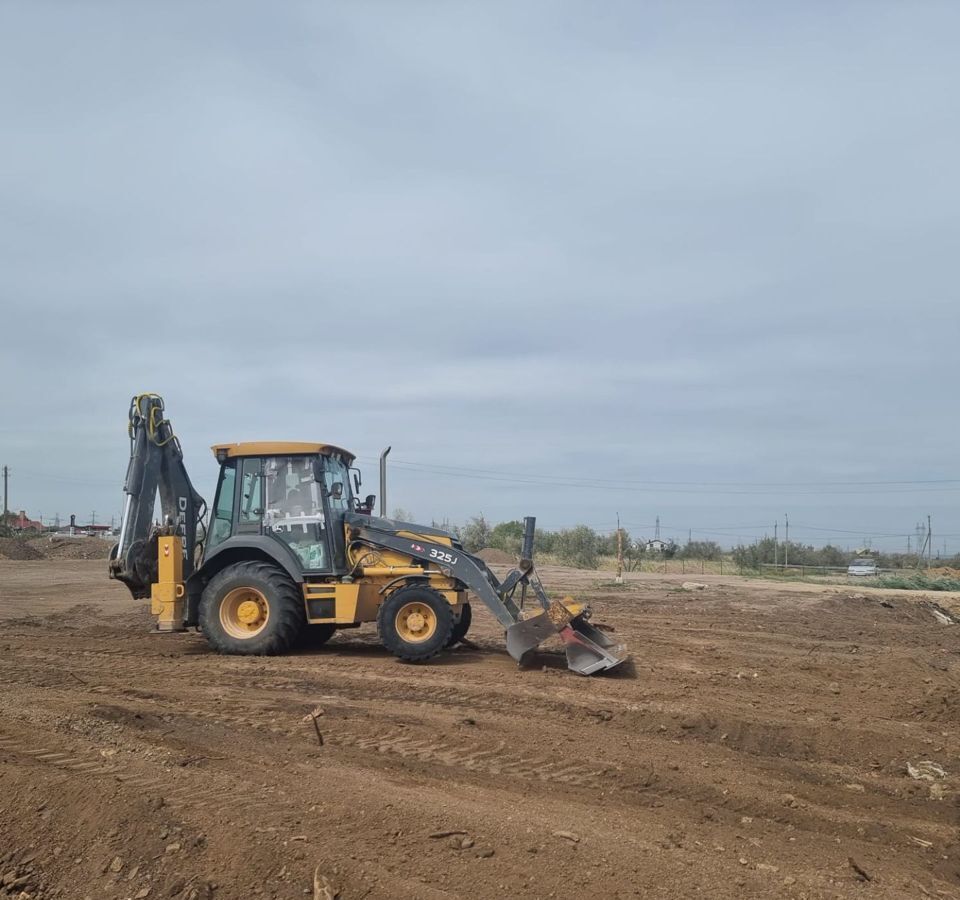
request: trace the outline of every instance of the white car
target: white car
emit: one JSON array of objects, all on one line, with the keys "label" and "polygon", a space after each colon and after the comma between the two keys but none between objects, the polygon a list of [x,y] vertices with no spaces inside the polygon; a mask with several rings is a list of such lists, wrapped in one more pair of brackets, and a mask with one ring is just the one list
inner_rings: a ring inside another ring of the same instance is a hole
[{"label": "white car", "polygon": [[847,571],[848,576],[877,576],[879,573],[879,568],[875,560],[867,558],[859,558],[852,561],[849,565]]}]

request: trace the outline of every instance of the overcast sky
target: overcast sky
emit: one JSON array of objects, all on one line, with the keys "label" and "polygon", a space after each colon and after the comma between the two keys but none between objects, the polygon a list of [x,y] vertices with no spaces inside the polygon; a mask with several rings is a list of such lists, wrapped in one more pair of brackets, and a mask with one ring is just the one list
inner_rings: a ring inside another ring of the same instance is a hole
[{"label": "overcast sky", "polygon": [[539,516],[542,525],[614,527],[617,511],[632,532],[650,537],[658,514],[666,536],[752,540],[788,512],[798,540],[899,548],[918,520],[933,515],[936,549],[960,550],[957,275],[960,252],[960,3],[97,3],[0,1],[0,462],[11,466],[10,505],[35,515],[107,519],[120,509],[128,397],[146,389],[164,395],[197,488],[211,500],[216,474],[210,443],[246,439],[320,439],[355,449],[375,492],[375,457],[393,444],[390,501],[424,520]]}]

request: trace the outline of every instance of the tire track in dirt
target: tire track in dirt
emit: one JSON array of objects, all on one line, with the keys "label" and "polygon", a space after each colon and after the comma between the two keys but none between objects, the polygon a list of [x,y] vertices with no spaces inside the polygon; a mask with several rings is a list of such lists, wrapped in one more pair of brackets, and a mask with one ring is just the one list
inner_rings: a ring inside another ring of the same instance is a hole
[{"label": "tire track in dirt", "polygon": [[[248,791],[238,794],[234,780],[207,769],[197,772],[169,770],[162,775],[153,774],[157,767],[146,764],[118,760],[113,756],[107,761],[97,749],[88,745],[81,747],[75,737],[66,741],[61,734],[44,735],[41,747],[36,740],[12,735],[8,727],[0,726],[0,751],[74,775],[106,779],[138,793],[153,791],[163,798],[164,804],[177,811],[201,810],[205,812],[213,810],[222,815],[235,816],[259,811],[276,813],[275,805],[261,794]],[[275,786],[267,783],[260,788]]]},{"label": "tire track in dirt", "polygon": [[[763,795],[740,788],[740,796],[699,783],[662,774],[653,781],[644,775],[628,777],[622,765],[605,758],[596,760],[592,767],[569,761],[561,763],[542,753],[510,751],[506,742],[451,742],[411,734],[410,727],[383,726],[382,719],[372,719],[359,729],[344,726],[345,719],[324,718],[324,739],[334,747],[362,751],[367,757],[348,756],[351,765],[370,763],[375,755],[435,764],[461,771],[465,775],[484,775],[533,782],[560,784],[593,790],[616,798],[621,803],[648,805],[668,801],[713,806],[731,815],[758,810],[758,803],[771,820],[787,818],[799,827],[819,831],[827,824],[844,826],[845,831],[858,822],[857,813],[840,816],[835,808],[816,803],[811,796],[804,804],[804,812],[786,811],[764,802]],[[171,707],[171,701],[153,696],[136,698],[164,711],[165,722],[195,721],[220,725],[226,729],[250,729],[270,737],[311,739],[311,726],[277,724],[277,712],[273,705],[235,715],[203,707],[200,699],[188,710]],[[803,778],[813,792],[818,787],[836,789],[837,775],[821,773],[822,765],[804,766]],[[904,821],[902,826],[940,840],[944,839],[935,822]],[[457,689],[440,687],[435,694],[442,703],[470,703],[469,695]],[[779,776],[772,781],[757,774],[769,796],[784,792],[789,783]],[[379,684],[369,690],[361,686],[357,693],[361,700],[372,694],[383,702],[392,698],[383,696]],[[260,683],[260,687],[276,689],[281,693],[293,683],[287,678]],[[306,698],[289,700],[302,710],[307,705]],[[95,685],[90,691],[98,695],[108,693],[108,689]],[[662,748],[654,747],[649,758],[662,756]],[[207,799],[223,797],[219,787]],[[430,686],[418,695],[430,696]],[[867,799],[877,801],[876,791]],[[83,768],[94,769],[88,762]],[[328,698],[340,702],[340,697]]]}]

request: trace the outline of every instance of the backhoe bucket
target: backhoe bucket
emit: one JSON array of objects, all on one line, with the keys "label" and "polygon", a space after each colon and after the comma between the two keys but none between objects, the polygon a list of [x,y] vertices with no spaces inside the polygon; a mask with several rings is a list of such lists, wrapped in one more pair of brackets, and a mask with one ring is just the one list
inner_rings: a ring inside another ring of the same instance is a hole
[{"label": "backhoe bucket", "polygon": [[529,662],[529,655],[541,642],[558,633],[557,627],[546,613],[541,613],[510,626],[506,632],[506,647],[509,654],[522,666]]},{"label": "backhoe bucket", "polygon": [[615,642],[601,631],[588,623],[583,616],[579,615],[560,631],[560,636],[566,646],[568,667],[579,674],[588,675],[613,668],[626,660],[628,656],[625,645]]},{"label": "backhoe bucket", "polygon": [[566,646],[568,667],[577,673],[587,675],[614,668],[628,658],[626,647],[611,640],[601,631],[588,623],[584,612],[575,613],[555,600],[545,612],[514,624],[507,629],[506,638],[507,650],[522,666],[528,661],[530,653],[543,641],[552,635],[558,635]]}]

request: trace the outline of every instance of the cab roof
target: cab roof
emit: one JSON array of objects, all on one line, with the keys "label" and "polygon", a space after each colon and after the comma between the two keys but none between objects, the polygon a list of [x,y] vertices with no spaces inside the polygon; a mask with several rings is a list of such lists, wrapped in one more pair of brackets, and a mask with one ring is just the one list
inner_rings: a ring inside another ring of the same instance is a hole
[{"label": "cab roof", "polygon": [[349,463],[353,462],[355,455],[345,449],[329,444],[310,442],[290,442],[254,441],[213,445],[211,448],[218,461],[227,458],[273,456],[313,455],[320,454],[337,454],[341,456]]}]

